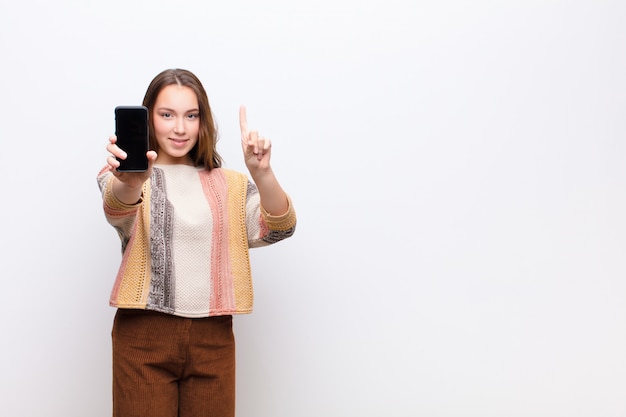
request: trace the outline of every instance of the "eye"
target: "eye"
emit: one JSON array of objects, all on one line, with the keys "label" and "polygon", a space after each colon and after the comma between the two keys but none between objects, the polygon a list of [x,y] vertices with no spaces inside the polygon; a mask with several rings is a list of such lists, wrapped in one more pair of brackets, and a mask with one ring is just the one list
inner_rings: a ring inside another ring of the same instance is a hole
[{"label": "eye", "polygon": [[168,112],[165,112],[161,113],[161,115],[163,118],[171,118],[172,116],[172,114]]},{"label": "eye", "polygon": [[192,113],[187,116],[189,120],[194,120],[199,118],[199,114],[197,113]]}]

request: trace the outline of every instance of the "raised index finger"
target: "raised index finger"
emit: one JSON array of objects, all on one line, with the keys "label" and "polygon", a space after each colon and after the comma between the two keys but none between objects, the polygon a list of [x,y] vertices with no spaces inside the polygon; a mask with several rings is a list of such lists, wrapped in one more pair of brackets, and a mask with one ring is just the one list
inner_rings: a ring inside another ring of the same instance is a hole
[{"label": "raised index finger", "polygon": [[243,137],[247,137],[248,133],[248,128],[246,111],[246,107],[243,105],[241,105],[239,111],[239,117],[241,133]]}]

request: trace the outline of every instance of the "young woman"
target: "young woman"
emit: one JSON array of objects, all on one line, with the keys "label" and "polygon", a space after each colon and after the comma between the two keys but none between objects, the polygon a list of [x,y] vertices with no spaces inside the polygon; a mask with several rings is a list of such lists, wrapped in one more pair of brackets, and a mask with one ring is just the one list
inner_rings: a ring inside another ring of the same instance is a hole
[{"label": "young woman", "polygon": [[113,415],[120,417],[196,417],[202,415],[220,417],[234,416],[235,396],[235,352],[231,315],[251,312],[253,295],[248,248],[272,244],[293,235],[296,224],[296,216],[290,200],[279,184],[270,166],[271,142],[256,131],[248,129],[245,108],[240,108],[241,141],[245,162],[253,182],[244,174],[221,168],[221,158],[216,150],[217,133],[206,92],[197,77],[189,71],[174,68],[158,74],[148,87],[143,103],[149,110],[150,144],[148,171],[141,173],[118,172],[119,159],[126,159],[126,153],[116,145],[116,136],[109,137],[107,166],[97,175],[106,218],[119,234],[123,253],[121,265],[111,294],[110,304],[117,308],[112,331],[113,355]]}]

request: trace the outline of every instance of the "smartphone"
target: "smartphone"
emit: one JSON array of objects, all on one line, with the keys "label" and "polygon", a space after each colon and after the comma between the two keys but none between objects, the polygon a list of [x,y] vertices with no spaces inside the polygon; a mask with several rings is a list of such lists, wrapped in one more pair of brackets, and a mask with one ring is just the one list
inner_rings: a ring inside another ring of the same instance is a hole
[{"label": "smartphone", "polygon": [[117,106],[115,109],[115,133],[117,137],[117,146],[126,152],[127,158],[123,160],[118,158],[120,165],[117,170],[121,172],[145,172],[148,168],[148,160],[146,155],[149,146],[148,129],[148,109],[144,106]]}]

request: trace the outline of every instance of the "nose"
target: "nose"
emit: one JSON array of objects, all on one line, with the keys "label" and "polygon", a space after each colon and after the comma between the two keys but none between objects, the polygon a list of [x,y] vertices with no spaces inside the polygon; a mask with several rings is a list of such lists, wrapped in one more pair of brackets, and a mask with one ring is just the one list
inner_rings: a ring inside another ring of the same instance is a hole
[{"label": "nose", "polygon": [[174,133],[179,134],[184,134],[186,130],[184,118],[177,118],[176,123],[174,126]]}]

